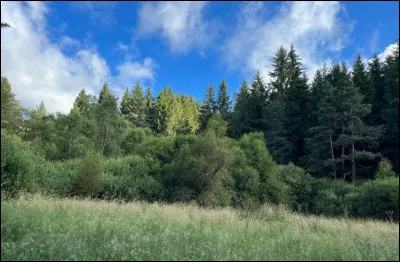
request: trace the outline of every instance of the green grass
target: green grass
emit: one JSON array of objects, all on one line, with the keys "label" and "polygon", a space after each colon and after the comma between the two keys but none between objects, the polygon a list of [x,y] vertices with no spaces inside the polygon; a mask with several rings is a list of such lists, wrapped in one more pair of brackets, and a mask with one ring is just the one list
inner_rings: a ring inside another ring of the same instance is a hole
[{"label": "green grass", "polygon": [[38,196],[26,196],[16,200],[1,202],[1,260],[8,260],[399,260],[399,225],[368,220],[332,219],[295,214],[278,207],[266,207],[254,214],[247,215],[231,209],[206,210],[192,205],[173,205],[138,203],[121,204],[113,202],[65,199],[56,199]]}]

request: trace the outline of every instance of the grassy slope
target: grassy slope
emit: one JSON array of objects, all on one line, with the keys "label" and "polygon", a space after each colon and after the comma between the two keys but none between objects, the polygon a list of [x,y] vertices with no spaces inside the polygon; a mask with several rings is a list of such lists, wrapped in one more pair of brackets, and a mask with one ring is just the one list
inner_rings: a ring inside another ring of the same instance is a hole
[{"label": "grassy slope", "polygon": [[1,260],[167,260],[399,260],[399,225],[366,220],[329,219],[297,215],[275,207],[266,207],[256,215],[244,218],[235,211],[228,209],[208,210],[189,205],[170,205],[139,203],[122,204],[96,201],[82,201],[67,199],[61,200],[32,196],[14,201],[2,201],[1,210]]}]

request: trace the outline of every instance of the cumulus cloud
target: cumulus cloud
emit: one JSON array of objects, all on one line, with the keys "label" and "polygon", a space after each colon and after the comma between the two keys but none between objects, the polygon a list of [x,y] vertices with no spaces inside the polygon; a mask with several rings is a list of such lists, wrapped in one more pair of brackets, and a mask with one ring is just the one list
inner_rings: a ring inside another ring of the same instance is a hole
[{"label": "cumulus cloud", "polygon": [[286,48],[293,44],[297,53],[302,59],[303,66],[305,67],[307,74],[311,79],[317,69],[322,66],[323,62],[330,64],[329,54],[336,53],[344,48],[348,39],[348,35],[352,29],[351,23],[343,20],[344,8],[339,2],[286,2],[281,5],[280,9],[276,15],[270,19],[265,19],[266,5],[262,2],[250,2],[244,4],[237,15],[237,25],[232,34],[225,42],[221,48],[224,62],[232,69],[240,69],[244,72],[253,74],[255,70],[259,69],[265,80],[269,79],[268,72],[272,70],[271,65],[271,60],[278,48],[282,45]]},{"label": "cumulus cloud", "polygon": [[214,23],[204,20],[203,13],[205,7],[207,3],[198,1],[192,2],[179,2],[146,2],[141,5],[138,15],[138,22],[137,33],[138,37],[143,37],[155,34],[161,34],[161,36],[167,40],[170,48],[173,53],[185,53],[193,49],[201,49],[208,45],[215,35],[215,30]]},{"label": "cumulus cloud", "polygon": [[392,43],[394,44],[391,44],[385,48],[383,52],[378,55],[378,57],[380,61],[384,61],[387,55],[391,54],[393,52],[397,45],[397,43]]},{"label": "cumulus cloud", "polygon": [[[142,62],[125,62],[117,67],[121,69],[117,75],[113,76],[106,61],[97,52],[94,48],[87,48],[83,49],[77,46],[79,41],[66,37],[61,38],[61,43],[53,43],[48,39],[46,29],[46,15],[48,8],[43,2],[31,2],[27,4],[19,2],[1,2],[1,14],[2,20],[10,24],[10,28],[2,29],[1,54],[1,73],[9,79],[16,97],[25,108],[32,109],[43,100],[48,112],[60,112],[67,113],[72,106],[73,102],[80,90],[84,88],[88,93],[97,94],[102,85],[106,81],[113,83],[110,87],[118,91],[122,85],[129,85],[137,81],[153,80],[154,76],[153,70],[155,63],[152,59],[147,58]],[[77,49],[72,56],[65,55],[61,50],[66,45],[74,45]],[[132,83],[122,83],[125,81],[132,81]],[[133,71],[128,70],[129,65]]]}]

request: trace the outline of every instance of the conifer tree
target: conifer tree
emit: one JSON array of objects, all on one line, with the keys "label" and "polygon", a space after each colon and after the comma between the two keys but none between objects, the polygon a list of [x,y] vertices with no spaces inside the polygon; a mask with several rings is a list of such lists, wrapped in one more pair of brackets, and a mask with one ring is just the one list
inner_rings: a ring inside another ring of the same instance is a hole
[{"label": "conifer tree", "polygon": [[210,119],[213,114],[214,114],[216,105],[214,97],[215,96],[214,91],[214,89],[211,83],[210,84],[206,90],[206,95],[202,105],[200,109],[201,115],[200,119],[201,123],[200,130],[204,130],[205,129],[209,119]]},{"label": "conifer tree", "polygon": [[230,108],[230,101],[228,92],[227,88],[228,88],[225,80],[224,79],[219,87],[218,93],[217,108],[221,115],[224,120],[228,120],[229,116]]}]

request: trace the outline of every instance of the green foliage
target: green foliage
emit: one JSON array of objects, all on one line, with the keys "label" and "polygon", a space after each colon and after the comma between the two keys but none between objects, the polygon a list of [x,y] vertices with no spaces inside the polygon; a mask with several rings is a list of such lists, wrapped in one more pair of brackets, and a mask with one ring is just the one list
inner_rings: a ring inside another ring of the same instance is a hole
[{"label": "green foliage", "polygon": [[308,211],[312,204],[312,177],[308,174],[301,168],[291,163],[290,164],[277,166],[277,170],[278,176],[282,178],[285,183],[289,187],[288,192],[288,199],[287,204],[291,209],[299,211]]},{"label": "green foliage", "polygon": [[1,128],[6,130],[11,133],[16,134],[21,134],[23,121],[22,116],[23,110],[11,90],[11,85],[6,77],[1,77]]},{"label": "green foliage", "polygon": [[392,168],[392,166],[389,160],[385,159],[384,159],[380,161],[378,168],[375,175],[376,179],[384,179],[394,177],[396,177],[396,175]]},{"label": "green foliage", "polygon": [[216,109],[221,115],[224,120],[228,120],[229,117],[230,107],[231,102],[230,101],[227,88],[227,84],[225,80],[224,79],[219,87],[216,108]]},{"label": "green foliage", "polygon": [[271,156],[265,146],[264,137],[260,131],[256,133],[251,133],[243,135],[239,141],[239,145],[244,151],[248,159],[250,164],[254,169],[258,171],[260,179],[260,185],[258,193],[259,199],[262,203],[268,202],[273,203],[281,203],[286,201],[287,197],[287,187],[282,180],[275,171],[276,164],[273,160]]},{"label": "green foliage", "polygon": [[149,175],[150,172],[148,162],[143,158],[137,155],[134,155],[111,159],[113,158],[107,160],[104,165],[102,180],[102,189],[101,194],[104,199],[121,199],[130,201],[143,199],[149,201],[159,199],[162,195],[162,185]]},{"label": "green foliage", "polygon": [[101,185],[102,163],[103,159],[99,153],[93,150],[89,150],[83,159],[81,165],[79,174],[76,179],[76,188],[79,194],[86,196],[90,196],[95,197],[101,190]]},{"label": "green foliage", "polygon": [[206,93],[206,95],[202,105],[200,109],[201,116],[200,117],[201,123],[200,130],[204,130],[209,120],[214,113],[216,108],[216,104],[214,96],[215,96],[214,91],[214,89],[211,83],[210,84],[207,88]]},{"label": "green foliage", "polygon": [[369,217],[388,220],[393,219],[398,221],[399,217],[399,177],[390,177],[388,178],[380,179],[363,183],[360,187],[358,187],[354,194],[349,195],[346,200],[351,209],[351,214],[354,216],[365,217]]},{"label": "green foliage", "polygon": [[130,129],[126,136],[123,139],[121,143],[121,148],[124,154],[130,154],[136,152],[137,152],[137,147],[139,147],[141,143],[143,143],[146,138],[152,136],[152,130],[149,128],[143,128],[137,127],[139,128],[134,128]]},{"label": "green foliage", "polygon": [[219,112],[215,112],[209,120],[207,124],[206,131],[208,133],[212,132],[213,133],[217,136],[222,137],[226,135],[227,130],[228,126],[228,122],[223,119],[222,115]]},{"label": "green foliage", "polygon": [[167,167],[168,173],[167,183],[171,200],[176,201],[189,201],[193,200],[202,205],[209,206],[225,206],[229,204],[230,200],[230,193],[229,189],[232,183],[232,179],[229,174],[228,169],[234,159],[229,149],[226,145],[225,139],[216,137],[212,132],[203,136],[199,137],[192,145],[186,144],[182,146],[173,162]]}]

